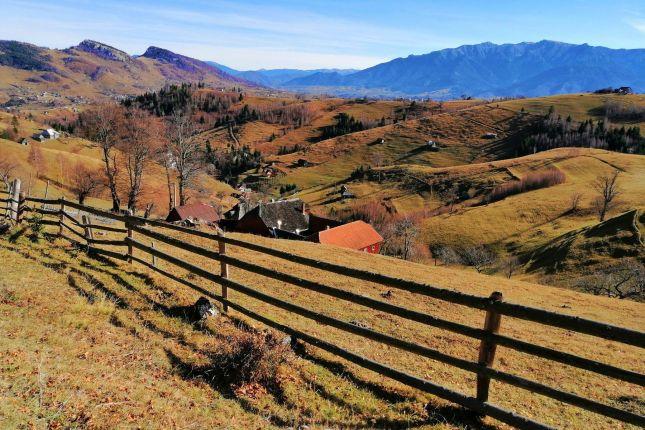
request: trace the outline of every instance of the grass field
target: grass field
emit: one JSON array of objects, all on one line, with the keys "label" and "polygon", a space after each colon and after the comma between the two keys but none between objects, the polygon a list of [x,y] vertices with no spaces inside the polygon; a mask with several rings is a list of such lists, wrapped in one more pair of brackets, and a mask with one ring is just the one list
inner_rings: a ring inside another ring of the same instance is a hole
[{"label": "grass field", "polygon": [[[375,427],[386,428],[463,428],[473,424],[456,408],[312,348],[300,351],[284,371],[280,392],[238,391],[232,393],[206,380],[199,370],[208,367],[207,353],[236,329],[236,314],[211,320],[201,331],[164,311],[173,306],[191,304],[199,296],[195,291],[135,266],[91,259],[63,242],[31,244],[23,234],[0,240],[0,254],[11,268],[2,279],[2,310],[7,346],[2,357],[4,379],[16,380],[12,385],[1,385],[4,398],[20,391],[28,394],[15,398],[3,413],[10,422],[58,422],[65,428],[77,417],[88,417],[99,427],[124,420],[144,427],[200,425],[215,425],[232,417],[231,427],[311,425],[315,428]],[[505,300],[642,330],[645,326],[643,304],[593,296],[547,286],[480,275],[470,271],[409,263],[396,259],[307,243],[274,240],[236,234],[240,238],[307,256],[470,293],[486,296],[496,289],[503,292]],[[278,297],[347,321],[354,320],[383,332],[432,347],[461,358],[477,360],[477,341],[296,288],[233,268],[231,278]],[[377,360],[472,395],[474,388],[474,375],[338,331],[232,292],[229,297],[253,310]],[[499,348],[495,367],[627,409],[642,411],[642,389],[505,349]],[[645,371],[637,349],[505,317],[501,333],[640,372]],[[593,429],[624,428],[618,423],[493,381],[490,401],[558,427]],[[232,246],[231,255],[268,267],[379,299],[384,287],[297,265]],[[389,302],[476,327],[483,325],[483,313],[395,289]],[[212,267],[212,262],[157,243],[157,248],[204,267]],[[219,292],[219,288],[162,262],[163,268],[208,290]],[[192,242],[209,247],[208,240],[184,237]],[[422,407],[429,400],[432,405],[429,416]],[[86,375],[101,375],[98,382]],[[486,424],[494,428],[498,425],[487,419]]]}]

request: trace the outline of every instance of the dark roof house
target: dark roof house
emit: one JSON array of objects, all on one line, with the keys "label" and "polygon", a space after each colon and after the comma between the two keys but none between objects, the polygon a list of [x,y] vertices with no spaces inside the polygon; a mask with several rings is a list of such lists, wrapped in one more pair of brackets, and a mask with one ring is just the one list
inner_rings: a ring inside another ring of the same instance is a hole
[{"label": "dark roof house", "polygon": [[239,219],[235,226],[236,231],[276,237],[281,235],[281,231],[291,235],[298,235],[309,228],[309,219],[304,202],[299,199],[290,199],[264,203],[260,203]]},{"label": "dark roof house", "polygon": [[202,203],[195,203],[181,206],[177,206],[171,210],[166,219],[169,222],[181,222],[188,221],[196,223],[200,222],[209,224],[212,223],[216,223],[220,218],[216,209],[212,206]]}]

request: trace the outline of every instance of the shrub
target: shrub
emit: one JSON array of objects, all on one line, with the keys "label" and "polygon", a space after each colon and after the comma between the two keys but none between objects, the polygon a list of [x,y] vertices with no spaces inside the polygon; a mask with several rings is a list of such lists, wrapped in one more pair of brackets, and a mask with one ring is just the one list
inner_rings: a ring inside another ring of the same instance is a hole
[{"label": "shrub", "polygon": [[637,122],[645,120],[645,106],[633,104],[623,103],[616,101],[606,101],[600,111],[608,118],[615,121],[630,121]]},{"label": "shrub", "polygon": [[249,384],[259,384],[268,389],[276,388],[278,384],[277,376],[279,367],[289,361],[291,357],[290,344],[279,337],[275,333],[268,331],[259,333],[244,331],[228,337],[224,347],[211,355],[211,362],[216,374],[232,387],[238,387]]},{"label": "shrub", "polygon": [[530,173],[519,180],[515,180],[499,185],[493,189],[487,198],[487,202],[493,202],[501,200],[508,196],[542,188],[553,186],[565,182],[566,178],[565,174],[556,168],[552,168],[545,171]]},{"label": "shrub", "polygon": [[297,189],[297,185],[295,184],[284,184],[286,185],[281,185],[279,190],[280,192],[280,194],[285,194],[296,190]]}]

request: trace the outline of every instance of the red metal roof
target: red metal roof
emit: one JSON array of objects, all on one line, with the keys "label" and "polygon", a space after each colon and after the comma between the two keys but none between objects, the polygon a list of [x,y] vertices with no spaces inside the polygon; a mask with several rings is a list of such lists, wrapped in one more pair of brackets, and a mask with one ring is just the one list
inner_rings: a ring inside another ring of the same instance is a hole
[{"label": "red metal roof", "polygon": [[333,245],[353,249],[360,250],[383,241],[382,236],[370,225],[362,221],[355,221],[353,222],[318,232],[318,238],[320,243]]},{"label": "red metal roof", "polygon": [[219,221],[219,217],[215,208],[209,205],[202,203],[195,203],[176,207],[168,215],[167,221],[182,221],[189,218],[196,219],[206,222],[215,222]]}]

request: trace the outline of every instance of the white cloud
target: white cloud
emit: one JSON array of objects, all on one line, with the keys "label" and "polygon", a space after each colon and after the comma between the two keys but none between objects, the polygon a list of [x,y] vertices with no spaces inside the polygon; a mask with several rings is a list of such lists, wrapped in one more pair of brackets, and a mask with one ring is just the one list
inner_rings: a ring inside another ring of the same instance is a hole
[{"label": "white cloud", "polygon": [[645,33],[645,20],[631,20],[633,21],[628,21],[629,25],[630,25],[635,29],[640,32]]},{"label": "white cloud", "polygon": [[[174,50],[180,53],[207,60],[212,60],[238,68],[283,67],[314,68],[330,67],[363,68],[394,57],[414,52],[419,53],[456,44],[452,41],[434,35],[428,30],[416,28],[400,28],[309,12],[306,8],[296,9],[263,4],[252,6],[226,1],[178,4],[160,2],[157,7],[142,2],[117,0],[101,3],[97,2],[62,0],[52,3],[41,0],[2,0],[8,16],[7,25],[0,29],[0,37],[23,40],[46,46],[61,48],[71,46],[86,38],[96,39],[133,54],[143,52],[147,46],[154,45]],[[33,18],[27,11],[37,10],[49,17],[47,26],[33,26]]]}]

